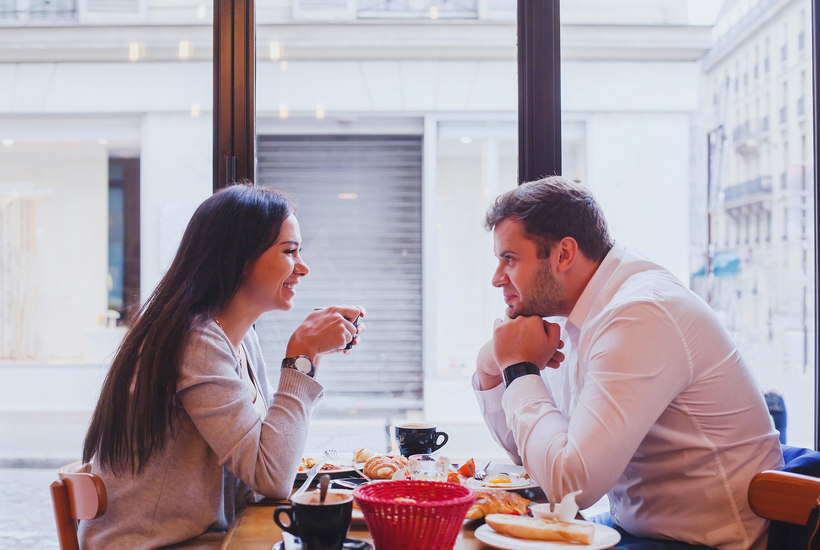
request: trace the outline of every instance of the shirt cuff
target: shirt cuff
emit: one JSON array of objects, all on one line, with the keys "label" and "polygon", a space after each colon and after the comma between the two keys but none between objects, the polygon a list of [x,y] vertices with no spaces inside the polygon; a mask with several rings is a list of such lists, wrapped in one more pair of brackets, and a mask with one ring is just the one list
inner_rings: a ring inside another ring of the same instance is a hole
[{"label": "shirt cuff", "polygon": [[544,380],[541,376],[537,376],[539,383],[533,381],[537,378],[531,375],[526,375],[513,380],[501,397],[501,404],[504,409],[510,411],[514,410],[516,405],[529,400],[536,400],[545,402],[554,407],[556,406],[554,399],[549,388]]},{"label": "shirt cuff", "polygon": [[506,387],[503,382],[492,388],[485,390],[481,390],[478,378],[478,374],[474,373],[472,377],[472,386],[480,408],[481,413],[486,416],[503,411],[502,404],[502,398],[505,392]]}]

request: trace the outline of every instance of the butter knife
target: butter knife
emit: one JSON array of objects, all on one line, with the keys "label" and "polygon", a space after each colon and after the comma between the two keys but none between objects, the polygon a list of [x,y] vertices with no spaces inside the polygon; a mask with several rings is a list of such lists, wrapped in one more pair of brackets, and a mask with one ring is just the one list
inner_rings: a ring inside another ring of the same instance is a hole
[{"label": "butter knife", "polygon": [[315,464],[313,467],[311,467],[307,473],[305,482],[291,495],[291,499],[295,496],[299,495],[305,492],[309,487],[311,483],[322,467],[326,464],[327,460],[323,459]]}]

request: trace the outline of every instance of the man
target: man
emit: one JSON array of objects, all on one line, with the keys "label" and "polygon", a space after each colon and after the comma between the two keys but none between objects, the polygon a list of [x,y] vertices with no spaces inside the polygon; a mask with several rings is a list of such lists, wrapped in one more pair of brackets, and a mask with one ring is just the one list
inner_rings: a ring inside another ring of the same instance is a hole
[{"label": "man", "polygon": [[[612,522],[632,535],[728,549],[765,548],[767,523],[750,510],[746,495],[750,480],[758,471],[783,466],[781,451],[763,397],[726,329],[707,305],[666,270],[613,242],[597,202],[582,186],[557,176],[522,185],[496,199],[486,215],[485,226],[492,231],[498,264],[491,283],[502,290],[507,309],[504,320],[496,320],[493,338],[480,351],[473,383],[482,413],[495,438],[554,500],[578,488],[584,492],[577,499],[583,509],[608,494]],[[542,318],[562,317],[563,327]]]}]

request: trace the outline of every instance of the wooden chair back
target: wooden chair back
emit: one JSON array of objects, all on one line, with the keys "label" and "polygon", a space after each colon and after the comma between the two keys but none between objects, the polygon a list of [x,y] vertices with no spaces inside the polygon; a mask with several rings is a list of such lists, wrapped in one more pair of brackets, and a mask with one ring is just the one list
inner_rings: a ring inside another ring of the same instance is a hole
[{"label": "wooden chair back", "polygon": [[820,478],[794,473],[772,470],[767,470],[755,475],[749,487],[748,497],[751,508],[757,515],[772,520],[790,523],[798,525],[805,525],[808,521],[811,510],[820,503]]},{"label": "wooden chair back", "polygon": [[58,479],[53,482],[50,487],[60,547],[61,550],[79,550],[79,544],[77,530],[79,520],[94,519],[101,516],[105,511],[107,506],[107,494],[103,481],[97,475],[90,473],[90,464],[73,463],[58,470]]}]

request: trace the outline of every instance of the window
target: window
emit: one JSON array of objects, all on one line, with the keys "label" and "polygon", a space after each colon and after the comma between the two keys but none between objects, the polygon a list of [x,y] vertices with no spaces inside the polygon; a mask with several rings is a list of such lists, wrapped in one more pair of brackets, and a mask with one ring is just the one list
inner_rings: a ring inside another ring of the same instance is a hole
[{"label": "window", "polygon": [[[168,1],[147,8],[143,0],[68,1],[14,0],[0,3],[0,28],[5,44],[0,76],[6,94],[0,104],[0,319],[0,366],[11,373],[0,391],[0,421],[15,423],[25,430],[43,430],[43,439],[62,442],[50,454],[24,457],[53,468],[64,464],[59,460],[79,456],[85,428],[110,361],[123,335],[125,318],[145,300],[165,270],[194,207],[211,192],[212,9],[209,2]],[[43,426],[44,418],[55,423]]]},{"label": "window", "polygon": [[[656,56],[652,75],[644,75],[639,64],[618,55],[618,43],[611,44],[610,59],[591,62],[578,53],[568,33],[563,33],[561,72],[564,118],[578,116],[587,123],[588,185],[602,201],[615,237],[635,246],[668,267],[710,303],[727,324],[764,391],[773,390],[784,395],[788,409],[797,411],[788,427],[787,440],[798,445],[813,446],[816,433],[814,402],[816,357],[814,347],[803,345],[815,332],[814,261],[815,250],[813,201],[799,186],[802,163],[787,144],[801,136],[798,122],[788,114],[790,69],[786,65],[788,49],[788,22],[797,19],[801,9],[808,10],[808,0],[763,13],[756,4],[736,4],[734,12],[716,13],[714,46],[683,58],[664,57],[664,42],[653,42]],[[782,100],[773,105],[768,100],[750,113],[744,60],[756,60],[755,47],[764,41],[762,87],[782,90]],[[698,92],[697,79],[686,75],[704,75],[703,83],[728,72],[733,81],[725,101]],[[739,260],[739,271],[705,278],[703,268],[712,249],[714,254],[730,254]],[[698,157],[704,149],[691,122],[677,119],[677,113],[689,113],[709,135],[708,187],[695,175],[708,159]],[[652,20],[651,9],[633,15],[626,8],[613,23],[630,28],[633,37],[647,31],[641,26]],[[769,43],[765,28],[777,28],[783,71],[773,75],[769,70]],[[586,93],[579,99],[577,91],[592,85],[583,78],[592,67],[607,83],[606,99]],[[562,2],[562,26],[581,20],[582,11],[568,2]],[[765,146],[751,121],[761,119],[761,132],[772,118],[779,121],[778,133],[769,130]],[[664,227],[664,242],[640,229],[640,223]],[[610,97],[640,97],[639,104],[617,104]],[[782,229],[775,247],[768,236],[771,225]],[[771,339],[759,337],[760,327],[771,324]],[[729,140],[715,139],[724,129],[730,131]],[[685,25],[688,14],[681,12],[677,23]],[[802,60],[802,70],[811,71],[810,60]],[[658,6],[657,18],[671,17]],[[782,249],[788,250],[782,263],[777,260]],[[684,212],[672,204],[689,204]],[[635,167],[640,165],[642,177],[635,177]],[[757,312],[768,312],[766,324]],[[674,87],[675,95],[665,93]]]}]

